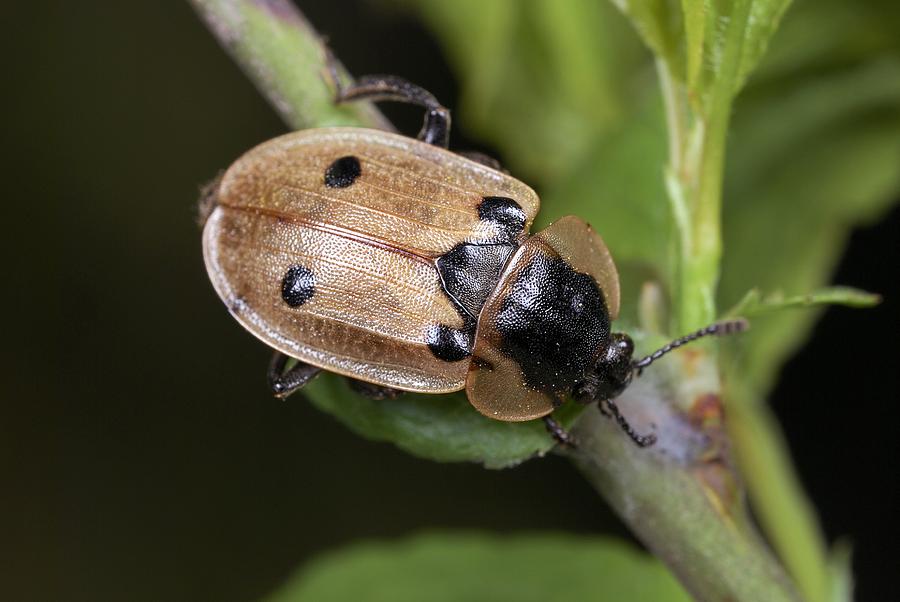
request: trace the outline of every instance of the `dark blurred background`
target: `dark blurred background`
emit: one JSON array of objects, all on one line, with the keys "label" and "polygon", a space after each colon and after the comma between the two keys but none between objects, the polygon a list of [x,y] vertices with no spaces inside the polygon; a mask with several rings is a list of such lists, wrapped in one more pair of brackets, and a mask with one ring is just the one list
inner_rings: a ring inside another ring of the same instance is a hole
[{"label": "dark blurred background", "polygon": [[[0,600],[248,600],[263,596],[315,553],[363,538],[392,537],[431,528],[479,528],[497,531],[557,529],[582,533],[628,534],[568,463],[552,457],[502,472],[417,460],[389,446],[362,440],[297,398],[284,403],[271,399],[263,381],[269,352],[234,323],[212,291],[203,268],[193,207],[199,186],[248,148],[286,129],[183,2],[42,1],[5,6],[4,58],[3,256],[8,259],[1,300],[5,319],[0,376]],[[787,365],[773,401],[829,540],[846,536],[854,544],[859,600],[896,599],[897,530],[889,521],[897,511],[897,385],[898,211],[884,222],[856,232],[834,280],[885,294],[885,302],[874,310],[829,309],[806,349]],[[420,83],[453,108],[456,84],[435,42],[414,19],[367,2],[300,2],[301,6],[353,73],[393,72]],[[401,108],[388,112],[405,131],[417,131],[419,113]],[[453,134],[456,146],[485,147],[466,137],[464,117]]]}]

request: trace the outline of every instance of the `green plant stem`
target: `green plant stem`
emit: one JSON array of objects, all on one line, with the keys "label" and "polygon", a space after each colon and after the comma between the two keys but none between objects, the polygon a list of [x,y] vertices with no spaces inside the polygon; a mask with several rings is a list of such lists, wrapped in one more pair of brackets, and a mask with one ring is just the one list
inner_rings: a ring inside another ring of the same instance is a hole
[{"label": "green plant stem", "polygon": [[[675,285],[674,298],[683,302],[687,301],[685,267],[689,260],[694,237],[688,194],[695,169],[687,168],[685,156],[691,150],[688,143],[690,139],[687,121],[689,112],[687,97],[684,87],[673,75],[667,63],[660,59],[656,63],[665,112],[668,137],[669,161],[665,171],[665,182],[671,209],[678,236],[678,254],[672,257],[671,269]],[[690,331],[683,324],[691,319],[678,311],[673,317],[672,331],[681,333]],[[690,153],[694,158],[697,153]]]},{"label": "green plant stem", "polygon": [[[343,125],[393,129],[392,124],[369,102],[356,102],[338,106],[334,102],[334,90],[327,81],[327,52],[323,41],[296,7],[288,0],[189,0],[223,47],[240,66],[288,125],[294,129]],[[346,78],[346,73],[340,65],[336,64],[339,75]]]},{"label": "green plant stem", "polygon": [[676,174],[681,174],[683,169],[683,148],[686,138],[688,111],[685,93],[681,90],[682,86],[674,76],[666,62],[659,58],[655,61],[664,105],[668,137],[669,169]]},{"label": "green plant stem", "polygon": [[[725,145],[732,103],[737,91],[735,86],[749,19],[750,1],[738,0],[733,4],[727,27],[719,69],[706,92],[702,91],[702,75],[698,69],[687,85],[678,81],[665,61],[657,60],[657,69],[667,118],[670,152],[666,183],[678,232],[680,253],[676,276],[675,331],[688,332],[716,318],[715,296],[722,250],[720,230]],[[789,456],[763,406],[734,391],[729,390],[729,432],[753,501],[766,532],[807,601],[827,600],[828,580],[825,548],[812,510],[790,468]]]},{"label": "green plant stem", "polygon": [[665,175],[667,191],[678,234],[678,256],[674,268],[676,288],[673,333],[689,332],[712,322],[716,318],[715,295],[722,250],[720,229],[721,211],[722,172],[724,163],[724,148],[728,119],[728,103],[720,103],[718,110],[710,114],[700,114],[691,109],[686,90],[672,75],[667,65],[660,60],[657,67],[662,91],[668,129],[670,156]]},{"label": "green plant stem", "polygon": [[[654,375],[640,379],[622,399],[630,418],[643,430],[655,430],[660,442],[652,449],[638,448],[609,421],[590,409],[574,429],[582,445],[568,454],[635,532],[671,568],[698,599],[707,601],[764,602],[797,601],[793,586],[756,535],[745,512],[741,490],[736,479],[722,425],[718,378],[713,357],[701,351],[679,355],[681,363],[668,362],[676,371],[655,370]],[[190,0],[213,32],[291,127],[351,125],[390,127],[376,110],[365,103],[335,108],[323,70],[326,56],[320,38],[287,0]],[[712,288],[716,275],[708,265],[718,249],[718,242],[712,249],[686,247]],[[722,155],[705,154],[708,197],[713,199],[722,186],[712,177]],[[717,210],[707,208],[684,222],[688,233],[718,217]],[[718,143],[724,135],[724,122],[705,139],[707,144]],[[692,174],[688,180],[677,171],[679,188],[697,179]],[[685,104],[674,108],[687,116]],[[707,306],[700,315],[710,313]]]},{"label": "green plant stem", "polygon": [[679,228],[680,269],[677,275],[676,332],[688,332],[709,323],[716,318],[715,297],[722,252],[721,229],[721,209],[726,137],[737,78],[751,3],[747,0],[736,0],[729,18],[719,70],[708,93],[679,84],[664,59],[656,61],[669,130],[670,159],[667,171],[667,185]]}]

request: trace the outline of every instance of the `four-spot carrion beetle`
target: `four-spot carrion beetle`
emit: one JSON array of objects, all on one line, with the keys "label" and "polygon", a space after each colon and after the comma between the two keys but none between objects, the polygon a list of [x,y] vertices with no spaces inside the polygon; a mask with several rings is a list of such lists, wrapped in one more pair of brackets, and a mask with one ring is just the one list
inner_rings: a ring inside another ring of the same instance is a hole
[{"label": "four-spot carrion beetle", "polygon": [[[569,434],[549,416],[569,395],[584,403],[597,402],[640,446],[654,442],[654,435],[636,435],[613,402],[636,373],[664,353],[702,335],[731,333],[746,326],[743,320],[717,323],[674,342],[636,362],[630,337],[610,330],[619,310],[619,280],[612,257],[599,235],[582,219],[569,215],[532,236],[528,232],[540,204],[533,189],[477,157],[473,159],[447,151],[450,115],[429,92],[393,76],[369,76],[338,92],[338,102],[356,99],[397,100],[425,107],[425,123],[417,139],[364,128],[321,128],[290,133],[261,144],[233,163],[210,192],[211,206],[203,232],[204,258],[214,287],[237,321],[276,351],[268,376],[275,395],[288,396],[324,368],[368,384],[357,389],[378,396],[394,395],[395,390],[442,393],[465,389],[472,405],[485,416],[510,422],[542,418],[559,442],[572,443]],[[288,357],[299,361],[285,372]]]}]

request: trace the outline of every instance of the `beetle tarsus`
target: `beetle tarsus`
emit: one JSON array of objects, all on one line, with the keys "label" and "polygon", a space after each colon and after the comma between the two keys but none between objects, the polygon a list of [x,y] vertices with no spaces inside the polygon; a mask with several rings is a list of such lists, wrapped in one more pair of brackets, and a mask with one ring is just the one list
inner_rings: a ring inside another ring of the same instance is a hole
[{"label": "beetle tarsus", "polygon": [[404,393],[401,390],[356,379],[347,377],[348,384],[353,391],[363,396],[373,400],[395,399]]},{"label": "beetle tarsus", "polygon": [[280,399],[286,398],[307,384],[314,376],[320,372],[319,368],[303,362],[297,361],[296,365],[285,371],[286,363],[293,358],[276,351],[272,357],[267,374],[269,386],[273,394]]},{"label": "beetle tarsus", "polygon": [[556,441],[560,445],[575,449],[577,445],[574,437],[551,416],[544,416],[543,419],[546,429]]},{"label": "beetle tarsus", "polygon": [[333,64],[329,62],[329,72],[336,89],[335,102],[340,103],[355,100],[386,101],[402,102],[423,107],[426,111],[423,126],[418,135],[418,140],[444,148],[448,148],[451,118],[449,109],[445,107],[428,91],[400,77],[389,75],[371,75],[361,76],[355,83],[345,87],[341,84]]},{"label": "beetle tarsus", "polygon": [[657,439],[655,434],[641,435],[636,432],[627,420],[621,413],[616,404],[611,400],[601,400],[598,404],[599,409],[604,415],[614,419],[625,434],[636,444],[640,447],[648,447],[654,444]]}]

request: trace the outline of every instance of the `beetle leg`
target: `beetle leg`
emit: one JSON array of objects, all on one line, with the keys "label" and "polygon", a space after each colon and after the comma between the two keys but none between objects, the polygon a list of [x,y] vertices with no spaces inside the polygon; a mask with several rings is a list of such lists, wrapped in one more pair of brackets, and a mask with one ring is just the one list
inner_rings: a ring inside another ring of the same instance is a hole
[{"label": "beetle leg", "polygon": [[603,402],[598,402],[597,406],[600,412],[604,417],[612,419],[613,418],[613,414],[608,410]]},{"label": "beetle leg", "polygon": [[484,153],[477,151],[458,151],[457,154],[471,160],[506,174],[509,174],[508,170],[504,169],[500,161]]},{"label": "beetle leg", "polygon": [[558,444],[572,448],[576,448],[577,446],[573,436],[553,418],[549,415],[542,417],[547,430],[557,442]]},{"label": "beetle leg", "polygon": [[336,89],[335,102],[340,103],[353,100],[392,101],[412,104],[426,108],[423,126],[417,139],[446,149],[449,144],[449,132],[451,119],[449,110],[441,105],[437,99],[428,91],[398,76],[386,75],[370,75],[362,76],[354,83],[347,87],[342,85],[333,60],[328,60],[329,76]]},{"label": "beetle leg", "polygon": [[614,419],[622,430],[631,438],[634,443],[641,447],[647,447],[653,445],[656,441],[656,434],[641,435],[636,432],[624,416],[620,412],[616,404],[611,400],[602,400],[598,403],[598,407],[603,414]]},{"label": "beetle leg", "polygon": [[276,397],[283,399],[300,389],[316,375],[320,372],[320,368],[299,361],[285,372],[285,367],[290,357],[277,351],[273,354],[267,373],[269,386]]},{"label": "beetle leg", "polygon": [[197,210],[197,224],[202,229],[205,225],[210,215],[217,205],[218,201],[217,195],[219,186],[225,171],[220,171],[215,178],[201,187]]},{"label": "beetle leg", "polygon": [[404,391],[363,381],[349,377],[347,377],[348,383],[351,389],[355,392],[367,398],[375,400],[394,399],[401,395]]}]

